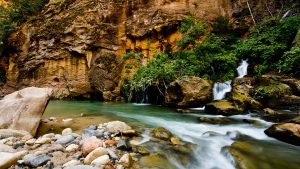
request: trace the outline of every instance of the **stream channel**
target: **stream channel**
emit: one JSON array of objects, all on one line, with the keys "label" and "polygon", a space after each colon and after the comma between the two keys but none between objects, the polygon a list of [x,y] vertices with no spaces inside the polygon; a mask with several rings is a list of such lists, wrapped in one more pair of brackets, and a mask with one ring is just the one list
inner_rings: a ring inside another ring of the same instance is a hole
[{"label": "stream channel", "polygon": [[[226,124],[211,124],[198,122],[197,118],[202,117],[221,117],[223,116],[210,115],[202,113],[198,114],[187,114],[177,113],[175,109],[155,105],[124,103],[105,103],[86,101],[50,101],[44,113],[43,119],[47,119],[53,117],[64,119],[71,118],[73,119],[72,123],[64,127],[70,127],[76,132],[80,133],[82,129],[86,128],[90,125],[103,123],[114,120],[124,121],[134,128],[140,130],[143,134],[142,144],[147,145],[151,129],[160,126],[167,129],[177,136],[186,141],[194,143],[195,147],[188,155],[165,151],[159,152],[164,154],[166,161],[158,159],[147,167],[169,169],[227,169],[236,168],[236,161],[245,168],[254,169],[300,169],[300,147],[295,146],[278,141],[264,134],[264,130],[269,127],[273,123],[265,121],[260,118],[259,114],[250,112],[244,115],[238,115],[229,117],[236,119],[237,122]],[[158,147],[151,145],[149,146],[156,151],[160,151]],[[188,162],[183,161],[188,158]]]}]

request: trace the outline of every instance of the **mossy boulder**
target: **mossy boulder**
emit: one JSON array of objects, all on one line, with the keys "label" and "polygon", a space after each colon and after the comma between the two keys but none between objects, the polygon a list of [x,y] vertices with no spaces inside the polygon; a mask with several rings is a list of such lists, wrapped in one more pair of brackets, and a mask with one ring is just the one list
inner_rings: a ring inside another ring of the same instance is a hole
[{"label": "mossy boulder", "polygon": [[197,107],[200,105],[204,105],[212,100],[212,82],[198,77],[187,77],[180,80],[177,80],[173,82],[168,85],[167,90],[165,97],[165,104],[170,106],[183,107]]},{"label": "mossy boulder", "polygon": [[166,129],[162,127],[158,127],[152,130],[152,136],[155,138],[163,140],[169,141],[170,139],[173,135],[171,132]]},{"label": "mossy boulder", "polygon": [[274,108],[278,105],[281,98],[292,95],[292,91],[291,87],[285,84],[275,82],[277,83],[270,83],[266,85],[260,85],[253,89],[254,90],[250,93],[253,97],[255,99],[259,101],[266,107]]},{"label": "mossy boulder", "polygon": [[275,124],[266,130],[265,131],[265,132],[268,136],[273,137],[284,142],[286,142],[295,145],[300,146],[300,124],[292,123],[283,123],[281,124]]},{"label": "mossy boulder", "polygon": [[205,113],[210,114],[214,114],[228,116],[232,115],[243,114],[244,110],[245,109],[241,109],[234,105],[234,103],[228,100],[221,100],[219,101],[215,101],[210,103],[205,106]]}]

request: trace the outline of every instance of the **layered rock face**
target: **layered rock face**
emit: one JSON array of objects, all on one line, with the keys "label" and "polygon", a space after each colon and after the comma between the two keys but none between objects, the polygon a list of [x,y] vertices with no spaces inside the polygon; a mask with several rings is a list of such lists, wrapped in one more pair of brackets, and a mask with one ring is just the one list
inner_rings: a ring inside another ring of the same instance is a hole
[{"label": "layered rock face", "polygon": [[[2,64],[6,71],[7,77],[6,89],[15,90],[29,86],[50,87],[54,89],[54,98],[78,97],[78,96],[109,101],[117,99],[120,92],[119,88],[125,76],[124,64],[121,56],[131,51],[144,53],[141,59],[142,64],[146,64],[149,59],[158,51],[163,51],[170,47],[176,51],[176,41],[180,36],[177,28],[183,18],[191,13],[200,18],[211,21],[220,16],[227,16],[236,27],[251,23],[249,12],[245,11],[247,6],[245,2],[239,1],[219,0],[147,0],[52,0],[47,5],[40,16],[34,17],[28,22],[22,26],[10,38],[10,48],[8,53],[6,63]],[[259,8],[259,3],[255,3],[251,6]]]}]

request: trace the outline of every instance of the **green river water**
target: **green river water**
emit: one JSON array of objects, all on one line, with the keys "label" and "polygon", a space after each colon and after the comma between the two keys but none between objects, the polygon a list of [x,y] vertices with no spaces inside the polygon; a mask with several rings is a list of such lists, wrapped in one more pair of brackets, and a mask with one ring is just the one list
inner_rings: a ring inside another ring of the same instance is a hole
[{"label": "green river water", "polygon": [[53,117],[60,119],[64,119],[73,118],[72,122],[68,124],[61,123],[61,129],[65,127],[71,127],[75,132],[79,132],[90,125],[103,123],[114,120],[124,121],[133,127],[143,132],[143,136],[146,144],[149,137],[149,131],[155,127],[161,126],[166,128],[179,137],[186,141],[192,142],[197,145],[194,151],[190,152],[192,159],[189,163],[182,163],[178,155],[170,153],[165,154],[166,158],[170,165],[157,159],[157,163],[150,164],[148,167],[167,169],[179,168],[180,169],[227,169],[236,168],[235,160],[238,160],[239,164],[245,168],[254,169],[300,169],[300,148],[296,146],[290,145],[276,140],[265,135],[264,130],[273,124],[265,121],[251,114],[232,116],[232,118],[253,120],[257,123],[239,123],[224,125],[216,125],[197,122],[197,117],[203,116],[208,117],[222,117],[203,114],[181,114],[176,112],[175,109],[171,109],[160,106],[139,104],[121,103],[105,103],[85,101],[50,101],[42,118],[46,119]]}]

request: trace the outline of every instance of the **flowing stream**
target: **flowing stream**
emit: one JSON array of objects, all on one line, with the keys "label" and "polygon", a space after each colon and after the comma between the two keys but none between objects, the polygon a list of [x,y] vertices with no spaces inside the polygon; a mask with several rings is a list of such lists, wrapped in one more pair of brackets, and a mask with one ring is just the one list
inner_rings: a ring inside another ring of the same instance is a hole
[{"label": "flowing stream", "polygon": [[[74,121],[71,127],[78,132],[89,125],[102,123],[113,120],[120,120],[126,122],[135,128],[143,129],[144,132],[142,141],[145,145],[149,139],[149,133],[152,128],[160,126],[164,127],[182,139],[193,143],[197,146],[192,153],[191,151],[192,161],[187,164],[180,163],[180,158],[185,158],[171,153],[166,153],[167,160],[173,165],[169,166],[161,166],[162,169],[186,169],[227,169],[236,168],[233,158],[228,151],[228,147],[236,142],[237,146],[242,146],[242,151],[235,149],[234,153],[239,155],[239,159],[245,162],[249,161],[250,167],[256,169],[275,169],[288,168],[295,169],[300,167],[300,161],[298,158],[300,155],[300,148],[295,146],[280,142],[265,135],[264,130],[272,124],[261,119],[255,114],[249,113],[245,115],[232,116],[232,118],[242,121],[237,123],[227,124],[226,125],[201,123],[197,121],[197,117],[223,117],[221,116],[214,116],[206,114],[181,114],[172,109],[159,106],[149,105],[139,105],[127,103],[104,103],[84,101],[51,101],[46,110],[43,118],[48,118],[53,116],[59,118],[72,118]],[[254,123],[244,123],[242,120],[252,120]]]}]

